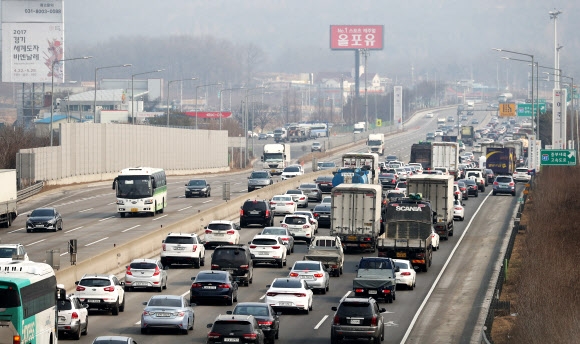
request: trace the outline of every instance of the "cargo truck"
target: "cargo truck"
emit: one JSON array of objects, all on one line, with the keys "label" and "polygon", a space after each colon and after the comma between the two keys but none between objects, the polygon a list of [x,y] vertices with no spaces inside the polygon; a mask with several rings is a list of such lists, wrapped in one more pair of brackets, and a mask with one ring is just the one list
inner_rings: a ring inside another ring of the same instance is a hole
[{"label": "cargo truck", "polygon": [[433,168],[441,167],[445,167],[448,171],[449,175],[453,176],[456,181],[458,178],[459,156],[459,144],[455,142],[432,142],[432,158],[431,162]]},{"label": "cargo truck", "polygon": [[516,158],[519,158],[524,156],[523,146],[523,142],[520,140],[509,140],[511,141],[507,141],[503,142],[503,147],[513,147],[514,149],[514,153]]},{"label": "cargo truck", "polygon": [[407,194],[420,194],[422,198],[429,200],[433,214],[433,225],[435,230],[443,240],[448,240],[449,236],[453,236],[454,223],[453,219],[454,213],[454,199],[453,188],[454,180],[452,176],[446,175],[415,175],[407,178]]},{"label": "cargo truck", "polygon": [[366,131],[366,122],[358,122],[354,124],[354,128],[353,133],[358,134]]},{"label": "cargo truck", "polygon": [[427,201],[416,195],[410,195],[410,197],[393,199],[387,203],[386,209],[383,216],[384,220],[385,232],[381,235],[377,241],[378,256],[399,259],[408,259],[415,268],[427,272],[431,265],[433,246],[432,248],[433,214],[431,208],[431,204]]},{"label": "cargo truck", "polygon": [[419,163],[423,166],[423,170],[427,170],[432,168],[432,142],[421,142],[419,143],[412,144],[410,158],[409,163]]},{"label": "cargo truck", "polygon": [[339,237],[335,236],[317,236],[312,241],[308,249],[308,253],[304,256],[303,260],[320,261],[329,271],[330,276],[334,276],[339,277],[343,273],[344,255],[342,244]]},{"label": "cargo truck", "polygon": [[0,169],[0,225],[7,228],[10,227],[13,221],[17,216],[17,185],[16,170],[10,169]]},{"label": "cargo truck", "polygon": [[461,141],[467,145],[472,145],[474,141],[474,134],[475,136],[474,127],[472,126],[462,126],[461,129]]},{"label": "cargo truck", "polygon": [[505,147],[503,148],[487,148],[486,159],[486,166],[493,171],[495,175],[513,175],[515,169],[516,159],[514,149],[513,147]]},{"label": "cargo truck", "polygon": [[264,169],[269,171],[272,175],[276,174],[281,175],[284,169],[284,168],[291,164],[290,148],[290,144],[265,144],[263,150],[263,154],[261,160],[264,166]]},{"label": "cargo truck", "polygon": [[382,188],[380,185],[367,184],[342,184],[333,188],[331,192],[331,222],[330,235],[335,235],[339,237],[346,252],[353,251],[367,251],[375,252],[377,238],[380,234],[381,224]]},{"label": "cargo truck", "polygon": [[495,141],[493,142],[482,142],[481,145],[481,154],[482,156],[486,156],[488,152],[489,148],[503,148],[503,144],[500,142]]},{"label": "cargo truck", "polygon": [[285,142],[287,141],[287,129],[285,128],[276,128],[274,131],[274,139],[276,143]]},{"label": "cargo truck", "polygon": [[342,158],[341,167],[350,168],[359,168],[363,170],[369,171],[368,179],[370,184],[378,184],[378,175],[380,174],[379,159],[378,154],[374,153],[363,153],[352,152],[343,154]]},{"label": "cargo truck", "polygon": [[384,155],[384,136],[383,132],[378,134],[370,134],[367,141],[368,152],[371,153],[376,153],[381,156]]}]

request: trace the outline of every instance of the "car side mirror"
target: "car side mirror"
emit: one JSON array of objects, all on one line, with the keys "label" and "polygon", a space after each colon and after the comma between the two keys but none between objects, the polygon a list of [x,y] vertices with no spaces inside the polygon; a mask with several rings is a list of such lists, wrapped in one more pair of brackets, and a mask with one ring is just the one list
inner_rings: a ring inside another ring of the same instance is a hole
[{"label": "car side mirror", "polygon": [[378,310],[380,311],[378,312],[382,313],[386,312],[386,309],[384,308],[382,308]]},{"label": "car side mirror", "polygon": [[247,179],[250,179],[250,177],[247,177]]},{"label": "car side mirror", "polygon": [[163,238],[162,243],[165,243],[165,239],[164,240]]},{"label": "car side mirror", "polygon": [[249,241],[248,244],[251,244],[251,241]]},{"label": "car side mirror", "polygon": [[148,302],[146,301],[141,303],[143,304],[141,305],[145,305],[146,306]]},{"label": "car side mirror", "polygon": [[205,186],[210,187],[211,185],[209,183]]},{"label": "car side mirror", "polygon": [[79,281],[75,281],[75,285],[78,285],[79,283]]},{"label": "car side mirror", "polygon": [[119,282],[119,283],[120,286],[124,286],[125,284],[125,282]]},{"label": "car side mirror", "polygon": [[30,214],[28,214],[27,217],[30,217]]},{"label": "car side mirror", "polygon": [[337,307],[336,306],[332,306],[331,309],[331,310],[336,311],[337,311]]},{"label": "car side mirror", "polygon": [[206,327],[208,328],[212,328],[213,324],[207,324]]},{"label": "car side mirror", "polygon": [[230,315],[234,313],[231,311],[226,311],[226,314],[230,314]]},{"label": "car side mirror", "polygon": [[266,288],[270,288],[272,286],[270,285],[266,285]]},{"label": "car side mirror", "polygon": [[288,270],[292,270],[292,267],[289,267]]},{"label": "car side mirror", "polygon": [[400,272],[400,268],[398,267],[396,267],[395,270],[395,272]]},{"label": "car side mirror", "polygon": [[193,277],[189,278],[193,281],[194,281],[196,277],[195,276]]},{"label": "car side mirror", "polygon": [[188,186],[188,184],[183,185],[186,186]]}]

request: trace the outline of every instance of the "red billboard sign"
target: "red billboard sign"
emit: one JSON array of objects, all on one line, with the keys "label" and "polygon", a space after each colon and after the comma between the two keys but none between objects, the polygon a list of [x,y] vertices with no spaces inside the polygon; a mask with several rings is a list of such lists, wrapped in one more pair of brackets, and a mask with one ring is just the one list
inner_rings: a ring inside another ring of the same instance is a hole
[{"label": "red billboard sign", "polygon": [[330,48],[337,50],[350,50],[358,49],[383,50],[383,25],[330,25]]},{"label": "red billboard sign", "polygon": [[208,118],[210,119],[215,118],[219,119],[220,117],[223,118],[227,118],[231,117],[232,112],[226,112],[222,111],[222,112],[217,111],[211,112],[203,111],[200,111],[196,112],[185,112],[186,115],[192,117],[204,118]]}]

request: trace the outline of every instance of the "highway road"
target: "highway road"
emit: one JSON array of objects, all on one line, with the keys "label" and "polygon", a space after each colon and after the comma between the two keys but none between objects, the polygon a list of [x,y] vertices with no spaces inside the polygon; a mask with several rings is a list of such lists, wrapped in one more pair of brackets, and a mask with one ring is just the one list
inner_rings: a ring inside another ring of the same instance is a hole
[{"label": "highway road", "polygon": [[[489,281],[492,263],[497,259],[504,233],[509,224],[517,198],[509,196],[486,197],[492,187],[488,187],[485,194],[467,201],[465,222],[456,222],[455,235],[448,241],[441,241],[440,250],[434,252],[433,264],[428,273],[418,273],[416,290],[397,290],[397,300],[391,304],[380,304],[388,310],[384,315],[386,326],[385,343],[464,343],[470,340]],[[43,260],[46,249],[59,248],[64,252],[69,238],[79,239],[79,261],[119,243],[131,240],[158,227],[178,221],[199,211],[221,204],[221,183],[231,181],[233,193],[240,194],[246,193],[247,172],[206,176],[212,184],[212,198],[188,199],[183,198],[183,186],[190,176],[169,178],[169,206],[164,214],[153,217],[120,218],[115,212],[113,192],[110,183],[96,183],[40,195],[20,205],[20,212],[26,212],[40,206],[54,205],[63,212],[66,227],[62,233],[27,233],[23,230],[25,217],[21,215],[11,228],[2,230],[2,242],[22,242],[33,260]],[[331,279],[330,291],[325,295],[315,295],[313,311],[309,315],[297,314],[283,314],[279,343],[328,343],[333,312],[331,308],[352,289],[352,281],[360,254],[346,255],[344,275]],[[120,316],[91,312],[88,336],[81,339],[81,343],[89,343],[94,336],[116,334],[133,336],[138,343],[161,343],[178,335],[167,330],[151,335],[141,335],[139,323],[143,302],[156,293],[145,291],[129,292],[125,311]],[[426,131],[435,131],[437,113],[435,118],[416,117],[406,124],[406,132],[387,137],[387,154],[397,154],[402,161],[408,161],[411,144],[424,139]],[[239,302],[262,300],[268,284],[276,277],[285,277],[288,270],[266,267],[256,267],[253,285],[240,288]],[[188,337],[180,336],[178,340],[195,343],[205,342],[207,331],[205,325],[231,308],[224,305],[202,305],[195,308],[196,316],[195,329]],[[199,271],[191,268],[169,269],[169,285],[164,294],[188,295],[190,279]],[[306,245],[300,242],[288,260],[288,267],[306,253]],[[241,229],[241,242],[246,242],[261,230],[257,226]],[[482,123],[489,117],[489,113],[476,113]],[[442,111],[441,116],[454,115],[455,110]],[[320,234],[327,234],[328,229],[321,229]],[[63,252],[63,261],[69,260]]]}]

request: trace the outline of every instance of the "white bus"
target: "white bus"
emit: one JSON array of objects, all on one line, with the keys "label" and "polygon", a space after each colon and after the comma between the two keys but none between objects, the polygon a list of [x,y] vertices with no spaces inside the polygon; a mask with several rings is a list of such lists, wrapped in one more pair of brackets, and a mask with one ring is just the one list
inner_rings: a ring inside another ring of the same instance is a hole
[{"label": "white bus", "polygon": [[116,190],[117,204],[117,210],[122,218],[127,214],[147,213],[153,217],[157,213],[163,213],[164,209],[167,205],[167,185],[165,172],[163,169],[147,167],[136,167],[122,170],[114,180],[112,188]]},{"label": "white bus", "polygon": [[57,304],[57,298],[65,297],[65,290],[58,288],[54,271],[49,264],[15,260],[0,265],[0,343],[26,344],[31,343],[46,343],[56,344],[58,331]]},{"label": "white bus", "polygon": [[313,123],[311,124],[310,125],[310,136],[314,138],[321,137],[327,137],[328,135],[328,127],[326,123]]}]

